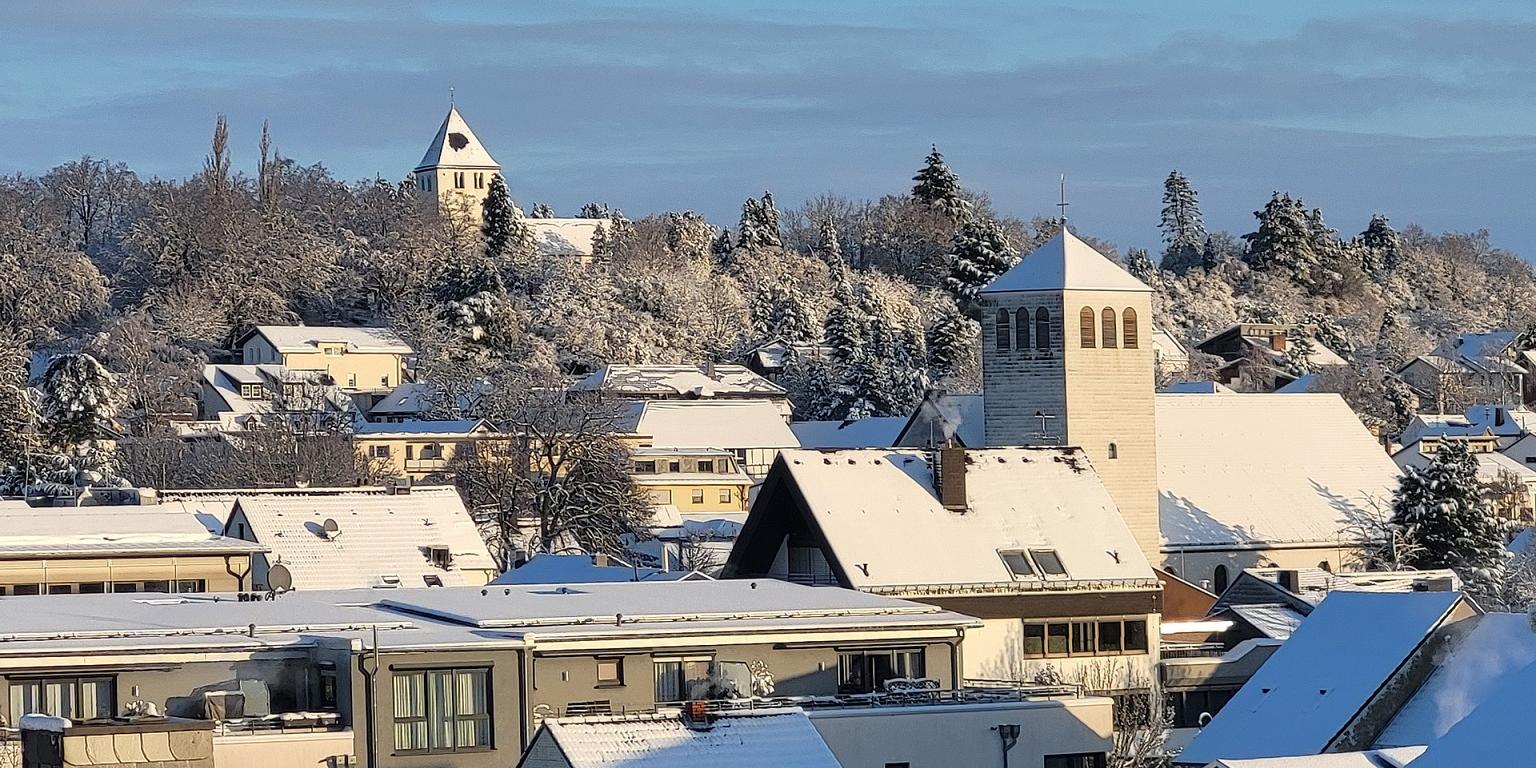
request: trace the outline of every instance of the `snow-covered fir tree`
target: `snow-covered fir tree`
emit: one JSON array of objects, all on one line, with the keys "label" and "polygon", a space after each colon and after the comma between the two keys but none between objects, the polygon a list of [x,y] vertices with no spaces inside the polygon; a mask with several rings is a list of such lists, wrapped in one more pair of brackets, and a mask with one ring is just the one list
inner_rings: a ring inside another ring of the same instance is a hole
[{"label": "snow-covered fir tree", "polygon": [[1297,377],[1304,376],[1314,371],[1313,357],[1316,353],[1316,346],[1311,337],[1304,334],[1299,333],[1293,335],[1283,356],[1283,365],[1288,372]]},{"label": "snow-covered fir tree", "polygon": [[593,201],[585,204],[579,209],[578,218],[597,219],[606,219],[610,217],[611,211],[606,203]]},{"label": "snow-covered fir tree", "polygon": [[1405,565],[1418,569],[1450,568],[1457,572],[1472,593],[1489,593],[1500,582],[1508,554],[1504,544],[1505,525],[1483,497],[1476,458],[1461,441],[1442,441],[1431,462],[1424,468],[1406,467],[1394,496],[1390,532],[1408,549]]},{"label": "snow-covered fir tree", "polygon": [[818,237],[813,253],[830,264],[842,262],[843,258],[842,251],[836,226],[832,219],[829,217],[822,220],[818,229]]},{"label": "snow-covered fir tree", "polygon": [[975,321],[965,316],[954,307],[946,306],[926,331],[929,377],[934,382],[945,382],[958,372],[958,364],[968,357],[979,335],[979,328]]},{"label": "snow-covered fir tree", "polygon": [[771,192],[765,191],[761,197],[758,212],[760,217],[759,224],[759,236],[762,240],[761,245],[768,247],[783,247],[780,220],[780,215]]},{"label": "snow-covered fir tree", "polygon": [[607,237],[607,246],[610,253],[618,252],[632,243],[636,236],[636,231],[632,222],[626,218],[621,210],[613,209],[608,216]]},{"label": "snow-covered fir tree", "polygon": [[1199,260],[1199,254],[1205,243],[1207,235],[1197,194],[1186,177],[1177,170],[1172,170],[1164,182],[1163,205],[1159,227],[1166,245],[1164,261],[1183,266]]},{"label": "snow-covered fir tree", "polygon": [[841,363],[847,363],[862,354],[867,323],[850,279],[848,268],[840,262],[831,262],[832,301],[827,313],[825,342],[831,349],[831,358]]},{"label": "snow-covered fir tree", "polygon": [[529,217],[537,219],[550,219],[556,217],[555,211],[548,205],[544,203],[537,203],[530,209]]},{"label": "snow-covered fir tree", "polygon": [[1401,237],[1391,226],[1387,217],[1376,213],[1371,218],[1366,228],[1359,236],[1359,242],[1368,251],[1370,260],[1366,266],[1374,266],[1373,274],[1382,271],[1394,271],[1401,260]]},{"label": "snow-covered fir tree", "polygon": [[607,258],[611,255],[611,251],[607,227],[602,223],[598,223],[594,228],[591,249],[594,260],[603,260]]},{"label": "snow-covered fir tree", "polygon": [[482,204],[483,221],[481,229],[487,257],[498,260],[523,254],[531,250],[532,232],[513,204],[503,177],[498,173],[492,175],[487,195]]},{"label": "snow-covered fir tree", "polygon": [[735,248],[749,251],[782,246],[783,242],[780,230],[779,214],[771,192],[765,192],[760,199],[748,198],[743,202],[736,235]]},{"label": "snow-covered fir tree", "polygon": [[102,428],[109,425],[116,414],[117,404],[117,387],[113,376],[94,356],[84,353],[71,353],[58,356],[48,365],[41,383],[43,432],[48,441],[56,447],[70,447],[90,443],[97,439]]},{"label": "snow-covered fir tree", "polygon": [[733,245],[729,229],[725,227],[721,227],[719,232],[711,243],[710,248],[711,255],[715,258],[716,262],[723,263],[727,260],[733,248]]},{"label": "snow-covered fir tree", "polygon": [[1312,286],[1318,266],[1318,255],[1315,251],[1313,226],[1307,211],[1300,201],[1286,194],[1276,192],[1265,206],[1254,214],[1258,222],[1257,230],[1242,237],[1249,243],[1248,260],[1254,269],[1282,275],[1303,286]]},{"label": "snow-covered fir tree", "polygon": [[916,200],[933,205],[961,196],[958,176],[949,168],[941,152],[937,149],[936,145],[932,145],[930,153],[926,157],[923,165],[913,178],[914,184],[911,194]]},{"label": "snow-covered fir tree", "polygon": [[1151,259],[1147,251],[1141,248],[1130,248],[1126,260],[1126,270],[1139,280],[1151,287],[1156,287],[1158,269]]},{"label": "snow-covered fir tree", "polygon": [[1017,256],[1005,233],[995,220],[986,219],[966,222],[952,240],[952,262],[950,271],[943,281],[943,285],[961,307],[970,307],[981,289],[1016,263]]}]

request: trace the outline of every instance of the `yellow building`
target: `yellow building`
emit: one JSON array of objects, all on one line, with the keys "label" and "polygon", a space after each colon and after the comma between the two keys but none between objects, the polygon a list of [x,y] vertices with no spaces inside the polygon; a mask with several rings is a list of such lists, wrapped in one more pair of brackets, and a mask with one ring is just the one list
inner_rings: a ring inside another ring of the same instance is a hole
[{"label": "yellow building", "polygon": [[245,366],[275,364],[294,371],[321,371],[328,376],[331,384],[350,394],[370,393],[382,395],[400,385],[404,379],[405,359],[413,351],[396,333],[386,328],[306,326],[255,326],[237,341]]},{"label": "yellow building", "polygon": [[699,515],[744,514],[748,509],[751,480],[740,467],[733,453],[722,450],[697,449],[691,450],[642,448],[632,451],[632,476],[637,485],[647,492],[653,504],[659,508],[673,508],[681,515]]},{"label": "yellow building", "polygon": [[360,425],[355,429],[353,437],[355,447],[363,457],[380,462],[391,476],[419,480],[446,472],[450,461],[463,447],[473,442],[505,439],[485,420],[438,420],[434,421],[412,421]]},{"label": "yellow building", "polygon": [[20,501],[0,501],[0,595],[74,594],[142,592],[187,593],[249,589],[252,556],[267,550],[261,545],[211,533],[191,514],[148,506],[31,507]]}]

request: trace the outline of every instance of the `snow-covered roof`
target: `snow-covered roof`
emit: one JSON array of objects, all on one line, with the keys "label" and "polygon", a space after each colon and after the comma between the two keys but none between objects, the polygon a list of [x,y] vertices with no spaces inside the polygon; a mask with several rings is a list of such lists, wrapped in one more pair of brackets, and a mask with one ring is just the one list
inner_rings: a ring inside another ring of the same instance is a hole
[{"label": "snow-covered roof", "polygon": [[593,256],[593,240],[598,228],[607,226],[608,221],[604,219],[570,218],[524,218],[532,234],[535,248],[543,255],[556,256]]},{"label": "snow-covered roof", "polygon": [[1151,292],[1149,287],[1063,227],[1060,232],[982,289],[982,293],[1072,289],[1080,290],[1129,291]]},{"label": "snow-covered roof", "polygon": [[350,352],[378,352],[408,354],[413,350],[392,329],[379,327],[317,326],[282,326],[264,325],[257,326],[243,336],[239,342],[241,346],[254,335],[262,335],[278,352],[289,353],[319,352],[321,343],[344,344]]},{"label": "snow-covered roof", "polygon": [[673,448],[716,448],[721,449],[798,447],[798,441],[776,406],[765,400],[680,401],[654,400],[636,404],[637,413],[632,431],[636,434],[650,437],[651,446]]},{"label": "snow-covered roof", "polygon": [[822,449],[892,447],[896,445],[896,440],[908,422],[909,417],[873,417],[851,421],[808,421],[791,423],[790,427],[801,447]]},{"label": "snow-covered roof", "polygon": [[[1529,485],[1536,485],[1536,469],[1501,453],[1490,451],[1472,453],[1478,466],[1477,475],[1479,481],[1487,483],[1499,482],[1509,478],[1517,482]],[[1414,443],[1401,449],[1391,457],[1399,466],[1405,468],[1411,466],[1422,469],[1428,467],[1434,460],[1433,455],[1423,454],[1421,443]]]},{"label": "snow-covered roof", "polygon": [[1463,363],[1479,370],[1491,372],[1518,372],[1522,370],[1506,357],[1506,353],[1517,338],[1519,334],[1513,331],[1493,331],[1489,332],[1461,334],[1436,350],[1437,355],[1454,355]]},{"label": "snow-covered roof", "polygon": [[1214,761],[1208,768],[1407,768],[1411,762],[1426,750],[1422,745],[1398,748],[1289,757],[1225,760]]},{"label": "snow-covered roof", "polygon": [[736,712],[716,718],[708,728],[691,728],[675,716],[558,718],[544,721],[529,754],[539,754],[543,739],[551,739],[570,768],[802,768],[840,768],[840,764],[803,711],[795,707]]},{"label": "snow-covered roof", "polygon": [[499,166],[475,135],[457,109],[452,105],[443,122],[414,171],[420,171],[439,166],[447,166],[494,169],[499,170]]},{"label": "snow-covered roof", "polygon": [[1221,759],[1316,755],[1324,752],[1399,667],[1438,628],[1462,599],[1459,593],[1415,592],[1403,593],[1337,592],[1330,594],[1178,756],[1178,763],[1202,764]]},{"label": "snow-covered roof", "polygon": [[1323,544],[1342,540],[1347,516],[1389,503],[1400,476],[1397,467],[1338,394],[1159,394],[1156,398],[1157,449],[1160,521],[1164,547],[1231,546],[1260,548],[1273,544]]},{"label": "snow-covered roof", "polygon": [[1398,712],[1378,737],[1374,746],[1384,747],[1433,744],[1489,697],[1502,676],[1536,662],[1536,635],[1526,614],[1495,613],[1471,618],[1451,626],[1450,648],[1438,656],[1435,670]]},{"label": "snow-covered roof", "polygon": [[605,365],[572,386],[572,390],[599,391],[626,395],[641,395],[659,397],[784,397],[785,390],[742,365],[730,364],[715,364],[711,366],[687,365]]},{"label": "snow-covered roof", "polygon": [[393,423],[370,423],[357,425],[354,429],[355,436],[371,438],[412,437],[463,437],[473,433],[495,431],[489,423],[482,419],[465,419],[461,420],[418,420]]},{"label": "snow-covered roof", "polygon": [[1313,373],[1308,373],[1276,389],[1274,392],[1284,394],[1296,394],[1312,392],[1319,382],[1317,374]]},{"label": "snow-covered roof", "polygon": [[[425,586],[423,575],[437,575],[445,585],[481,585],[496,567],[483,540],[453,487],[428,487],[397,494],[297,495],[241,495],[231,516],[243,515],[255,540],[270,547],[269,562],[284,564],[292,575],[293,588],[303,590],[345,589],[378,586],[384,576],[397,577],[401,586]],[[430,558],[431,547],[447,547],[452,561],[447,569],[437,567]],[[337,522],[340,533],[328,536],[323,525],[328,518]]]},{"label": "snow-covered roof", "polygon": [[1536,412],[1521,408],[1510,408],[1500,405],[1475,405],[1468,408],[1464,414],[1416,414],[1403,431],[1400,440],[1406,446],[1427,437],[1438,436],[1468,436],[1491,435],[1506,438],[1522,436],[1536,430]]},{"label": "snow-covered roof", "polygon": [[263,545],[210,533],[197,516],[180,509],[155,506],[86,507],[31,507],[22,502],[0,504],[0,559],[108,556],[168,556],[176,554],[209,555],[253,553],[267,550]]},{"label": "snow-covered roof", "polygon": [[654,568],[623,564],[597,565],[595,556],[584,554],[558,554],[538,553],[522,565],[499,576],[490,583],[497,584],[549,584],[650,581],[675,581],[689,578],[693,573],[686,571],[664,571]]},{"label": "snow-covered roof", "polygon": [[1531,764],[1530,714],[1532,707],[1532,695],[1536,688],[1536,663],[1528,663],[1522,666],[1506,668],[1496,677],[1492,679],[1474,707],[1439,738],[1429,744],[1425,752],[1411,764],[1411,768],[1467,768],[1471,766],[1525,766]]},{"label": "snow-covered roof", "polygon": [[1160,392],[1172,394],[1206,394],[1233,393],[1231,389],[1218,382],[1210,381],[1183,381],[1170,384]]},{"label": "snow-covered roof", "polygon": [[[837,561],[842,564],[852,587],[899,591],[911,585],[1018,584],[999,553],[1003,550],[1055,550],[1066,572],[1063,582],[1155,581],[1155,575],[1087,457],[1075,448],[1001,448],[965,450],[965,512],[950,511],[937,498],[928,452],[911,450],[783,451],[773,471],[784,473],[783,480],[794,484]],[[1038,588],[1041,580],[1032,578],[1025,586]]]},{"label": "snow-covered roof", "polygon": [[1288,639],[1302,623],[1306,617],[1291,606],[1282,604],[1258,605],[1244,605],[1231,605],[1227,609],[1241,618],[1266,637],[1279,640]]}]

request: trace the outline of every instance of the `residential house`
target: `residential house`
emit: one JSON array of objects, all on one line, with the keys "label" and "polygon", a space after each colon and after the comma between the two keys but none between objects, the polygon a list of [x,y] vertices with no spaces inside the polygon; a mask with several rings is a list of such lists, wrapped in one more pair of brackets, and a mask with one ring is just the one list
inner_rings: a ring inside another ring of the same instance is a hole
[{"label": "residential house", "polygon": [[300,425],[327,428],[349,425],[361,418],[356,406],[349,395],[315,372],[288,369],[279,364],[211,364],[204,366],[200,382],[198,418],[214,432],[230,432],[251,428],[273,418],[283,419]]},{"label": "residential house", "polygon": [[1442,446],[1454,442],[1466,446],[1477,463],[1477,480],[1482,485],[1483,495],[1499,515],[1511,520],[1529,523],[1536,520],[1536,465],[1521,462],[1499,451],[1500,443],[1508,440],[1490,433],[1482,435],[1463,436],[1451,435],[1428,435],[1398,450],[1392,458],[1401,467],[1423,469],[1429,466]]},{"label": "residential house", "polygon": [[1097,669],[1125,690],[1151,685],[1161,586],[1084,452],[1070,448],[951,449],[932,453],[919,450],[784,451],[765,482],[722,573],[728,579],[772,578],[813,585],[833,585],[916,600],[979,617],[984,625],[967,633],[964,673],[968,679],[1032,680],[1048,666],[1073,681]]},{"label": "residential house", "polygon": [[335,386],[358,400],[359,408],[365,411],[374,404],[374,400],[400,385],[406,379],[406,359],[413,351],[395,332],[385,327],[278,326],[254,326],[236,341],[244,365],[278,365],[294,371],[311,371],[323,374],[324,382]]},{"label": "residential house", "polygon": [[1172,334],[1157,326],[1152,326],[1151,341],[1154,354],[1154,361],[1158,381],[1175,381],[1188,377],[1191,361],[1191,357],[1187,347]]},{"label": "residential house", "polygon": [[1391,749],[1359,751],[1297,757],[1285,757],[1221,760],[1214,761],[1206,768],[1407,768],[1411,762],[1426,750],[1422,746]]},{"label": "residential house", "polygon": [[453,486],[397,488],[392,493],[326,494],[265,494],[238,497],[224,527],[226,535],[264,545],[267,551],[253,558],[251,582],[258,589],[314,591],[376,587],[385,588],[482,586],[501,573]]},{"label": "residential house", "polygon": [[1238,323],[1195,344],[1198,351],[1221,358],[1225,362],[1218,372],[1220,382],[1242,391],[1273,392],[1295,381],[1308,371],[1348,363],[1339,354],[1318,340],[1316,326],[1302,324]]},{"label": "residential house", "polygon": [[1216,760],[1246,759],[1328,754],[1375,748],[1378,737],[1392,717],[1429,676],[1444,645],[1442,629],[1481,614],[1477,606],[1455,592],[1421,592],[1391,593],[1336,591],[1329,594],[1294,633],[1175,758],[1175,765],[1204,766]]},{"label": "residential house", "polygon": [[1517,406],[1529,400],[1527,374],[1536,360],[1531,351],[1518,349],[1518,333],[1511,331],[1493,331],[1484,333],[1467,333],[1445,341],[1430,354],[1417,356],[1398,369],[1398,376],[1414,390],[1423,405],[1442,413],[1457,413],[1477,404]]},{"label": "residential house", "polygon": [[[975,620],[930,606],[846,590],[809,588],[775,581],[706,581],[475,587],[410,590],[298,591],[252,600],[233,595],[176,595],[150,601],[134,595],[0,597],[0,719],[14,724],[26,713],[48,713],[80,722],[147,708],[176,717],[214,720],[212,739],[218,768],[324,765],[397,768],[448,765],[465,768],[513,765],[543,720],[585,714],[627,714],[675,709],[692,698],[753,694],[784,707],[849,691],[873,691],[874,672],[895,665],[914,677],[928,678],[939,694],[956,690],[963,634]],[[1041,697],[1071,695],[1059,687],[1041,690]],[[1035,694],[1021,688],[1011,698]]]},{"label": "residential house", "polygon": [[1170,572],[1197,584],[1209,580],[1213,592],[1222,593],[1239,570],[1260,565],[1291,569],[1322,566],[1337,573],[1355,558],[1358,523],[1364,517],[1385,516],[1398,483],[1399,470],[1338,394],[1215,394],[1159,394],[1156,400],[1159,510],[1162,540],[1162,565]]},{"label": "residential house", "polygon": [[734,453],[724,450],[706,449],[638,448],[631,451],[631,477],[658,508],[670,507],[672,511],[667,517],[680,516],[685,519],[744,518],[750,501],[749,496],[753,481],[741,467]]},{"label": "residential house", "polygon": [[1536,430],[1536,411],[1497,405],[1471,405],[1462,413],[1419,413],[1412,418],[1398,437],[1398,442],[1405,447],[1427,437],[1464,437],[1488,435],[1498,438],[1498,450],[1505,453],[1518,441]]},{"label": "residential house", "polygon": [[736,457],[736,464],[757,482],[762,478],[781,449],[798,447],[798,442],[779,408],[769,400],[748,398],[716,400],[640,400],[631,403],[619,421],[616,429],[636,448],[685,450],[704,449],[725,451]]},{"label": "residential house", "polygon": [[[421,159],[412,171],[418,197],[433,204],[439,212],[466,219],[478,230],[483,218],[483,204],[495,175],[501,174],[502,168],[476,136],[455,106],[451,105],[450,109]],[[544,218],[525,215],[522,220],[530,230],[535,248],[540,255],[569,257],[584,264],[594,258],[594,240],[597,233],[612,224],[607,218]],[[511,179],[505,179],[514,197],[520,194]]]},{"label": "residential house", "polygon": [[423,420],[359,424],[352,430],[353,443],[360,456],[380,463],[389,476],[417,481],[448,475],[453,457],[472,444],[491,447],[508,439],[482,418],[461,420]]},{"label": "residential house", "polygon": [[0,501],[0,595],[79,594],[118,592],[195,593],[244,589],[250,586],[251,560],[266,550],[262,545],[209,532],[193,514],[152,505],[113,507],[32,507],[20,501]]},{"label": "residential house", "polygon": [[600,392],[621,399],[647,401],[765,401],[774,405],[785,422],[790,420],[792,412],[787,393],[783,388],[741,365],[706,363],[701,365],[605,365],[571,386],[572,391]]},{"label": "residential house", "polygon": [[760,345],[750,350],[740,358],[740,362],[755,373],[771,381],[777,382],[784,372],[791,360],[810,361],[827,359],[832,353],[832,348],[825,344],[793,344],[780,337]]}]

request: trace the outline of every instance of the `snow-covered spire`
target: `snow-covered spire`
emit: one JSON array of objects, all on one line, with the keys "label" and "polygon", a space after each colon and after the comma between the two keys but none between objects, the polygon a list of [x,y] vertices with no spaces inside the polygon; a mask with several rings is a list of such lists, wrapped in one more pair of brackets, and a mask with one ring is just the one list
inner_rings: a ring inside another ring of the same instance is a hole
[{"label": "snow-covered spire", "polygon": [[448,113],[426,152],[414,171],[418,172],[438,167],[444,167],[500,170],[499,164],[495,161],[475,135],[455,106],[451,105]]},{"label": "snow-covered spire", "polygon": [[1150,292],[1151,288],[1063,227],[1056,235],[1009,270],[981,289],[980,293],[1069,289]]}]

